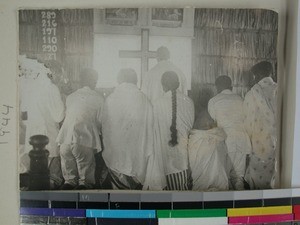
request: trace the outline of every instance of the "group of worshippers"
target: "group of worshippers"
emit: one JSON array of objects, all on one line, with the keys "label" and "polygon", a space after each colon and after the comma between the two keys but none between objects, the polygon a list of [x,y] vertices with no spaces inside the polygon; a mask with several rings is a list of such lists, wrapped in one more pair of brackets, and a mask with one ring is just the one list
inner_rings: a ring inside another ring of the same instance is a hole
[{"label": "group of worshippers", "polygon": [[236,190],[251,189],[266,189],[274,187],[275,177],[276,150],[277,136],[277,125],[276,121],[277,115],[277,85],[270,76],[272,72],[272,64],[268,62],[264,61],[252,66],[251,71],[253,76],[254,84],[250,91],[246,95],[244,99],[232,91],[232,82],[229,76],[218,76],[215,83],[218,94],[211,98],[212,94],[210,89],[203,89],[200,93],[201,102],[200,100],[201,109],[199,114],[195,121],[194,128],[190,133],[188,148],[190,160],[190,164],[195,190],[225,190],[232,189]]},{"label": "group of worshippers", "polygon": [[[199,191],[256,189],[271,188],[275,165],[275,155],[277,138],[276,121],[277,86],[270,76],[273,66],[268,62],[261,62],[251,68],[255,84],[247,94],[244,100],[238,95],[232,92],[232,84],[229,76],[219,76],[215,83],[218,93],[215,97],[209,88],[201,90],[199,96],[199,108],[196,115],[193,101],[188,97],[185,77],[181,70],[169,61],[170,53],[166,47],[160,47],[157,51],[157,65],[148,71],[139,90],[137,74],[133,69],[125,68],[120,70],[117,80],[118,84],[110,95],[105,98],[95,90],[98,77],[97,71],[90,68],[83,69],[80,74],[80,88],[67,96],[65,102],[61,99],[60,90],[54,82],[51,67],[31,59],[23,58],[20,63],[21,70],[28,83],[36,82],[36,88],[27,88],[23,85],[24,98],[21,99],[21,111],[26,113],[26,139],[35,134],[43,134],[48,136],[50,141],[48,145],[50,178],[53,189],[71,190],[93,189],[97,181],[97,168],[101,168],[101,173],[107,175],[101,180],[109,183],[111,189],[152,190],[195,190]],[[100,154],[104,166],[97,166],[95,157]],[[24,154],[30,150],[26,140]]]}]

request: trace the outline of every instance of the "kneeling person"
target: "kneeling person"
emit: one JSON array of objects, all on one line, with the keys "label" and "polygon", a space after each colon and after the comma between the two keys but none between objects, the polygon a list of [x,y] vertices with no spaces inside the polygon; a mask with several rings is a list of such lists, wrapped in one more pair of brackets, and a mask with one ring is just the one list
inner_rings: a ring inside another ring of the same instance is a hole
[{"label": "kneeling person", "polygon": [[98,76],[97,72],[91,69],[84,69],[80,75],[80,79],[82,87],[67,97],[66,102],[66,117],[58,136],[57,141],[60,145],[60,153],[62,162],[62,170],[65,183],[61,188],[65,190],[70,189],[85,189],[92,188],[95,183],[95,160],[94,155],[97,150],[101,150],[100,137],[99,139],[100,129],[100,114],[104,101],[101,95],[94,90],[97,82]]},{"label": "kneeling person", "polygon": [[114,92],[106,99],[101,121],[103,121],[102,126],[104,150],[102,156],[108,168],[113,189],[142,189],[146,178],[146,172],[149,158],[153,153],[153,116],[151,104],[147,98],[137,87],[137,73],[132,69],[122,69],[118,76],[118,81],[119,85],[115,88]]},{"label": "kneeling person", "polygon": [[194,122],[194,104],[190,98],[178,90],[180,84],[178,76],[175,72],[167,71],[162,75],[161,82],[164,92],[163,97],[156,100],[153,105],[154,110],[155,128],[155,151],[162,155],[162,161],[164,172],[166,179],[166,190],[187,190],[191,189],[191,178],[188,163],[188,136]]},{"label": "kneeling person", "polygon": [[229,180],[231,185],[233,189],[238,190],[244,190],[244,178],[246,166],[246,160],[247,154],[251,153],[251,145],[249,137],[244,127],[243,99],[232,91],[232,82],[229,76],[222,75],[217,78],[215,82],[218,94],[211,99],[208,104],[208,111],[210,115],[215,121],[218,127],[222,128],[225,132],[227,137],[225,142],[227,146],[228,151],[229,169]]}]

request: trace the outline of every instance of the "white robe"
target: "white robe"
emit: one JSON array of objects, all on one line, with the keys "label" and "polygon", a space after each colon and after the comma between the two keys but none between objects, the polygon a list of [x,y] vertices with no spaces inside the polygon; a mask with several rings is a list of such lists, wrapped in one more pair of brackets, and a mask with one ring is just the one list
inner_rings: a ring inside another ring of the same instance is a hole
[{"label": "white robe", "polygon": [[104,103],[103,97],[94,90],[92,90],[88,87],[84,87],[76,91],[68,96],[66,100],[66,116],[63,124],[61,128],[56,141],[60,144],[67,144],[69,145],[75,143],[82,146],[94,149],[101,150],[100,134],[100,130],[101,126],[100,119],[101,111],[103,107]]},{"label": "white robe", "polygon": [[169,61],[165,60],[161,61],[159,61],[156,65],[147,72],[142,83],[142,86],[141,90],[145,93],[152,103],[156,100],[162,97],[163,97],[164,93],[161,82],[161,78],[164,73],[168,71],[172,71],[176,73],[178,75],[179,79],[180,85],[179,89],[182,93],[187,94],[187,87],[186,80],[185,76],[182,71]]},{"label": "white robe", "polygon": [[255,85],[252,88],[245,96],[244,107],[246,117],[245,122],[245,126],[251,140],[253,151],[250,157],[248,170],[247,168],[245,179],[246,179],[252,189],[265,189],[272,188],[275,176],[276,153],[277,143],[277,84],[269,77],[263,79]]},{"label": "white robe", "polygon": [[154,104],[155,133],[155,151],[162,155],[162,159],[160,163],[164,164],[158,166],[164,171],[164,175],[168,175],[178,173],[188,169],[188,137],[189,133],[192,128],[194,121],[194,105],[191,99],[187,96],[177,91],[177,114],[176,127],[178,131],[178,143],[176,146],[172,147],[168,144],[171,138],[171,133],[170,128],[172,121],[172,95],[170,90],[169,92],[165,93],[163,97],[157,100]]},{"label": "white robe", "polygon": [[245,127],[250,137],[253,149],[254,154],[259,157],[263,159],[267,158],[275,152],[277,141],[277,125],[276,121],[277,113],[277,84],[269,77],[268,77],[261,80],[258,84],[254,85],[250,91],[246,94],[244,104],[244,112],[246,116],[245,121]]},{"label": "white robe", "polygon": [[218,127],[223,128],[227,136],[226,141],[227,148],[229,153],[234,152],[239,152],[247,154],[251,153],[251,146],[249,138],[244,127],[243,99],[239,95],[235,94],[230,90],[226,89],[221,92],[211,99],[208,104],[208,111],[210,115],[217,123]]},{"label": "white robe", "polygon": [[189,158],[190,165],[193,181],[193,190],[200,191],[204,191],[229,190],[229,184],[227,170],[227,148],[225,143],[226,135],[222,129],[218,128],[214,128],[209,130],[199,130],[193,129],[189,137],[189,142],[188,146]]},{"label": "white robe", "polygon": [[55,157],[59,156],[59,149],[57,144],[55,141],[57,137],[59,130],[59,122],[63,121],[64,115],[64,107],[59,90],[56,85],[53,84],[46,74],[41,73],[38,78],[33,81],[32,85],[27,85],[24,89],[28,93],[24,93],[26,96],[21,104],[21,110],[27,112],[28,119],[24,122],[26,126],[26,134],[25,153],[27,153],[33,148],[29,144],[29,140],[31,136],[40,134],[45,135],[49,138],[49,143],[46,147],[47,150],[49,150],[49,157]]},{"label": "white robe", "polygon": [[112,94],[108,96],[105,103],[101,121],[102,121],[102,128],[104,148],[103,154],[103,158],[108,168],[114,171],[137,179],[142,185],[145,182],[146,172],[148,161],[153,152],[153,114],[151,104],[147,98],[137,87],[138,86],[128,83],[123,83],[117,86]]}]

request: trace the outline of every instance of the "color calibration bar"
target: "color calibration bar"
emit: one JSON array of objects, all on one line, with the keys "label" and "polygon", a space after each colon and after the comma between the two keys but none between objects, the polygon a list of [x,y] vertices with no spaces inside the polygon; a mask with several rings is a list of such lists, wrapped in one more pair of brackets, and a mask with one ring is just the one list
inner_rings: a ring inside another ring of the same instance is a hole
[{"label": "color calibration bar", "polygon": [[[20,211],[21,219],[21,224],[35,224],[33,220],[37,221],[42,220],[48,224],[76,224],[80,225],[103,224],[120,224],[124,225],[129,224],[166,224],[178,225],[201,224],[289,224],[297,225],[300,216],[300,189],[281,189],[283,190],[250,191],[228,192],[198,192],[148,193],[135,194],[131,193],[79,193],[57,192],[21,192],[21,207]],[[76,218],[77,222],[73,222]],[[56,222],[60,219],[60,223]]]}]

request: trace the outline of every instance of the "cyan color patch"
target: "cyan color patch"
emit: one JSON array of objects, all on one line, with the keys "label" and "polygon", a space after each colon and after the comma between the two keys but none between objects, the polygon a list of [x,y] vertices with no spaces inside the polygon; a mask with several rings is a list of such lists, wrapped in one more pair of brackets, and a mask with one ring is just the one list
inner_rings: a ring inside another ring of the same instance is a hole
[{"label": "cyan color patch", "polygon": [[156,211],[154,210],[86,210],[86,217],[91,218],[156,218]]}]

